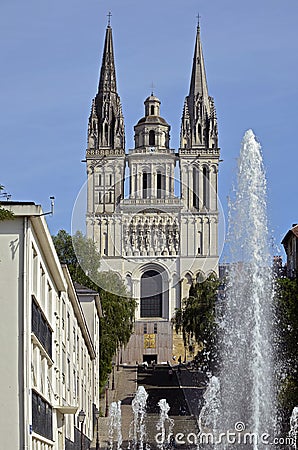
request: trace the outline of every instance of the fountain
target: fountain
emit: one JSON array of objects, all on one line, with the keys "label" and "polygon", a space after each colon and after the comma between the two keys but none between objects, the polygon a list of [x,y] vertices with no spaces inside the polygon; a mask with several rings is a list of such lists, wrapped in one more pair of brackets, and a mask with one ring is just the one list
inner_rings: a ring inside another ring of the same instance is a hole
[{"label": "fountain", "polygon": [[[137,390],[136,394],[132,402],[133,417],[133,421],[131,425],[130,435],[132,442],[132,450],[143,450],[146,436],[146,427],[145,423],[146,409],[146,405],[148,394],[143,386],[139,386]],[[130,443],[129,446],[130,449]]]},{"label": "fountain", "polygon": [[292,447],[296,450],[297,450],[298,446],[298,407],[295,407],[293,410],[290,421],[290,427],[289,438],[293,440],[292,445]]},{"label": "fountain", "polygon": [[109,446],[110,450],[113,450],[114,442],[115,441],[117,445],[117,450],[121,450],[122,443],[121,418],[121,401],[117,401],[119,402],[112,402],[109,409]]},{"label": "fountain", "polygon": [[174,420],[170,418],[168,414],[170,407],[165,399],[161,399],[158,403],[160,410],[160,415],[159,420],[156,425],[156,427],[159,432],[156,436],[158,444],[158,448],[162,450],[168,448],[168,444],[172,442],[173,434]]},{"label": "fountain", "polygon": [[[230,208],[230,219],[229,242],[231,262],[229,266],[226,296],[223,315],[220,320],[220,341],[219,348],[220,368],[219,374],[221,395],[220,426],[221,431],[236,431],[238,442],[237,449],[241,449],[241,437],[246,431],[255,437],[249,446],[243,445],[244,449],[262,450],[269,447],[261,442],[262,435],[266,433],[273,437],[276,416],[275,405],[276,394],[273,379],[273,353],[271,343],[273,339],[273,286],[269,248],[266,207],[266,183],[260,147],[253,132],[250,130],[245,133],[242,143],[238,167],[238,175],[235,199]],[[236,448],[219,443],[217,449]]]},{"label": "fountain", "polygon": [[202,437],[211,430],[214,436],[217,436],[218,424],[221,404],[220,401],[220,383],[218,377],[212,376],[209,382],[206,390],[203,396],[204,404],[200,412],[199,419],[199,430]]},{"label": "fountain", "polygon": [[[274,381],[274,362],[272,344],[274,335],[273,286],[266,208],[266,183],[260,147],[251,129],[244,135],[239,159],[237,187],[235,199],[230,208],[230,227],[229,236],[230,260],[227,283],[226,295],[219,319],[220,335],[218,353],[220,361],[219,376],[210,378],[210,382],[204,396],[205,404],[202,409],[199,418],[200,436],[205,433],[213,436],[212,449],[217,450],[239,449],[266,450],[269,444],[272,450],[277,447],[271,444],[275,435],[276,407],[276,387]],[[131,438],[133,450],[143,450],[146,436],[145,421],[146,403],[148,395],[144,388],[140,386],[132,403],[134,417],[131,428]],[[166,443],[166,423],[169,419],[169,434],[174,425],[168,415],[169,406],[164,398],[159,402],[160,410],[160,418],[157,426]],[[291,433],[297,433],[298,410],[294,409],[291,421]],[[160,449],[166,448],[166,444],[159,444]],[[205,444],[199,444],[199,448],[206,448]]]}]

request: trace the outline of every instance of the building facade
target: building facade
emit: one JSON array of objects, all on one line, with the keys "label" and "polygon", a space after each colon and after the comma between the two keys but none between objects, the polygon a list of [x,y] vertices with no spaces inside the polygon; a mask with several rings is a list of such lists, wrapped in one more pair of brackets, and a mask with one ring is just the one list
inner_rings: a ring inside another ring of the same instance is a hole
[{"label": "building facade", "polygon": [[293,278],[297,276],[298,270],[298,224],[293,224],[291,229],[287,233],[283,239],[282,244],[285,250],[287,258],[286,268],[286,272],[288,277]]},{"label": "building facade", "polygon": [[[32,203],[8,202],[4,205],[14,213],[14,220],[0,221],[0,275],[1,321],[0,334],[3,344],[0,351],[1,363],[0,371],[2,416],[0,424],[2,448],[13,449],[44,450],[75,450],[80,447],[82,429],[85,448],[93,438],[95,408],[99,408],[98,371],[99,349],[99,328],[100,306],[98,295],[89,295],[82,308],[67,269],[60,265],[41,207]],[[86,415],[82,428],[77,415],[82,409]],[[86,307],[90,310],[84,314]]]},{"label": "building facade", "polygon": [[134,127],[134,148],[126,151],[124,125],[121,103],[117,89],[112,32],[109,24],[106,33],[98,91],[93,101],[88,126],[88,143],[86,158],[88,183],[87,206],[87,236],[94,240],[102,257],[101,270],[112,270],[121,274],[134,298],[138,301],[134,333],[122,356],[122,362],[132,363],[151,360],[161,362],[171,360],[174,351],[173,346],[172,318],[193,281],[218,270],[218,170],[219,156],[217,122],[213,98],[209,96],[199,26],[197,30],[189,94],[185,100],[181,126],[180,149],[172,149],[170,143],[170,126],[161,115],[159,99],[152,93],[144,102],[144,115]]}]

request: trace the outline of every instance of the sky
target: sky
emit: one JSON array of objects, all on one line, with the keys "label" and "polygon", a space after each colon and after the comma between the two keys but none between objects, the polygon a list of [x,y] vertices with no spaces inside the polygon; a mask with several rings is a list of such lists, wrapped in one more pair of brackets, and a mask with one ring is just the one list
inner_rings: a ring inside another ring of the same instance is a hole
[{"label": "sky", "polygon": [[201,32],[209,92],[215,99],[217,111],[222,162],[219,174],[219,196],[226,212],[242,138],[245,131],[251,127],[261,142],[268,183],[268,207],[270,230],[274,242],[278,245],[292,224],[298,222],[297,200],[298,196],[297,170],[298,154],[297,134],[298,75],[298,0],[251,0],[246,2],[237,0],[152,0],[148,2],[132,0],[0,0],[0,56],[1,60],[0,85],[0,182],[16,201],[33,201],[49,212],[51,195],[55,196],[55,215],[47,218],[51,234],[56,234],[59,229],[71,230],[71,217],[76,198],[86,179],[85,158],[87,127],[92,98],[96,95],[108,12],[111,11],[118,89],[121,98],[125,120],[127,149],[133,147],[133,127],[143,114],[143,101],[150,93],[152,82],[161,101],[161,114],[171,125],[171,147],[178,149],[181,118],[184,98],[188,94],[198,13],[200,14]]}]

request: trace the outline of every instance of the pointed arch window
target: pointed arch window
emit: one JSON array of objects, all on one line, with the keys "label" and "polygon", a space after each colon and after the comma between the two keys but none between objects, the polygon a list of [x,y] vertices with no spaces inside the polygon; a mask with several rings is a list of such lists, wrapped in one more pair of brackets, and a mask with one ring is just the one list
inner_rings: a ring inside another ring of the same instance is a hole
[{"label": "pointed arch window", "polygon": [[104,128],[105,137],[105,141],[104,145],[109,145],[109,127],[107,123],[105,123]]},{"label": "pointed arch window", "polygon": [[198,136],[201,143],[202,143],[202,128],[200,124],[198,126]]},{"label": "pointed arch window", "polygon": [[193,167],[193,206],[197,209],[199,209],[199,171],[197,167]]},{"label": "pointed arch window", "polygon": [[209,209],[210,205],[209,206],[210,200],[210,190],[209,175],[209,171],[207,167],[205,166],[203,169],[203,206],[208,209]]}]

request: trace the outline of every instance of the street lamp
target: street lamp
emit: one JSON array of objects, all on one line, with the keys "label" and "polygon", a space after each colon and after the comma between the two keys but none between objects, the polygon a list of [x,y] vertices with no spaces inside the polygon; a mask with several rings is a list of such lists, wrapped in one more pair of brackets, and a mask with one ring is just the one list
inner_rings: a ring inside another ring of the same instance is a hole
[{"label": "street lamp", "polygon": [[106,399],[105,412],[105,417],[108,417],[108,409],[109,405],[108,398],[108,393],[109,381],[108,381],[105,386]]},{"label": "street lamp", "polygon": [[81,450],[83,450],[83,425],[86,415],[86,413],[82,410],[81,410],[78,415],[78,419],[81,424]]},{"label": "street lamp", "polygon": [[117,371],[119,371],[120,361],[120,356],[122,360],[122,348],[120,347],[119,346],[118,351],[116,356],[117,358]]},{"label": "street lamp", "polygon": [[96,450],[99,450],[100,449],[99,445],[99,441],[98,424],[98,420],[100,416],[100,413],[98,409],[96,409],[95,412],[96,424],[97,428],[96,437]]},{"label": "street lamp", "polygon": [[112,362],[112,390],[115,390],[115,362]]}]

